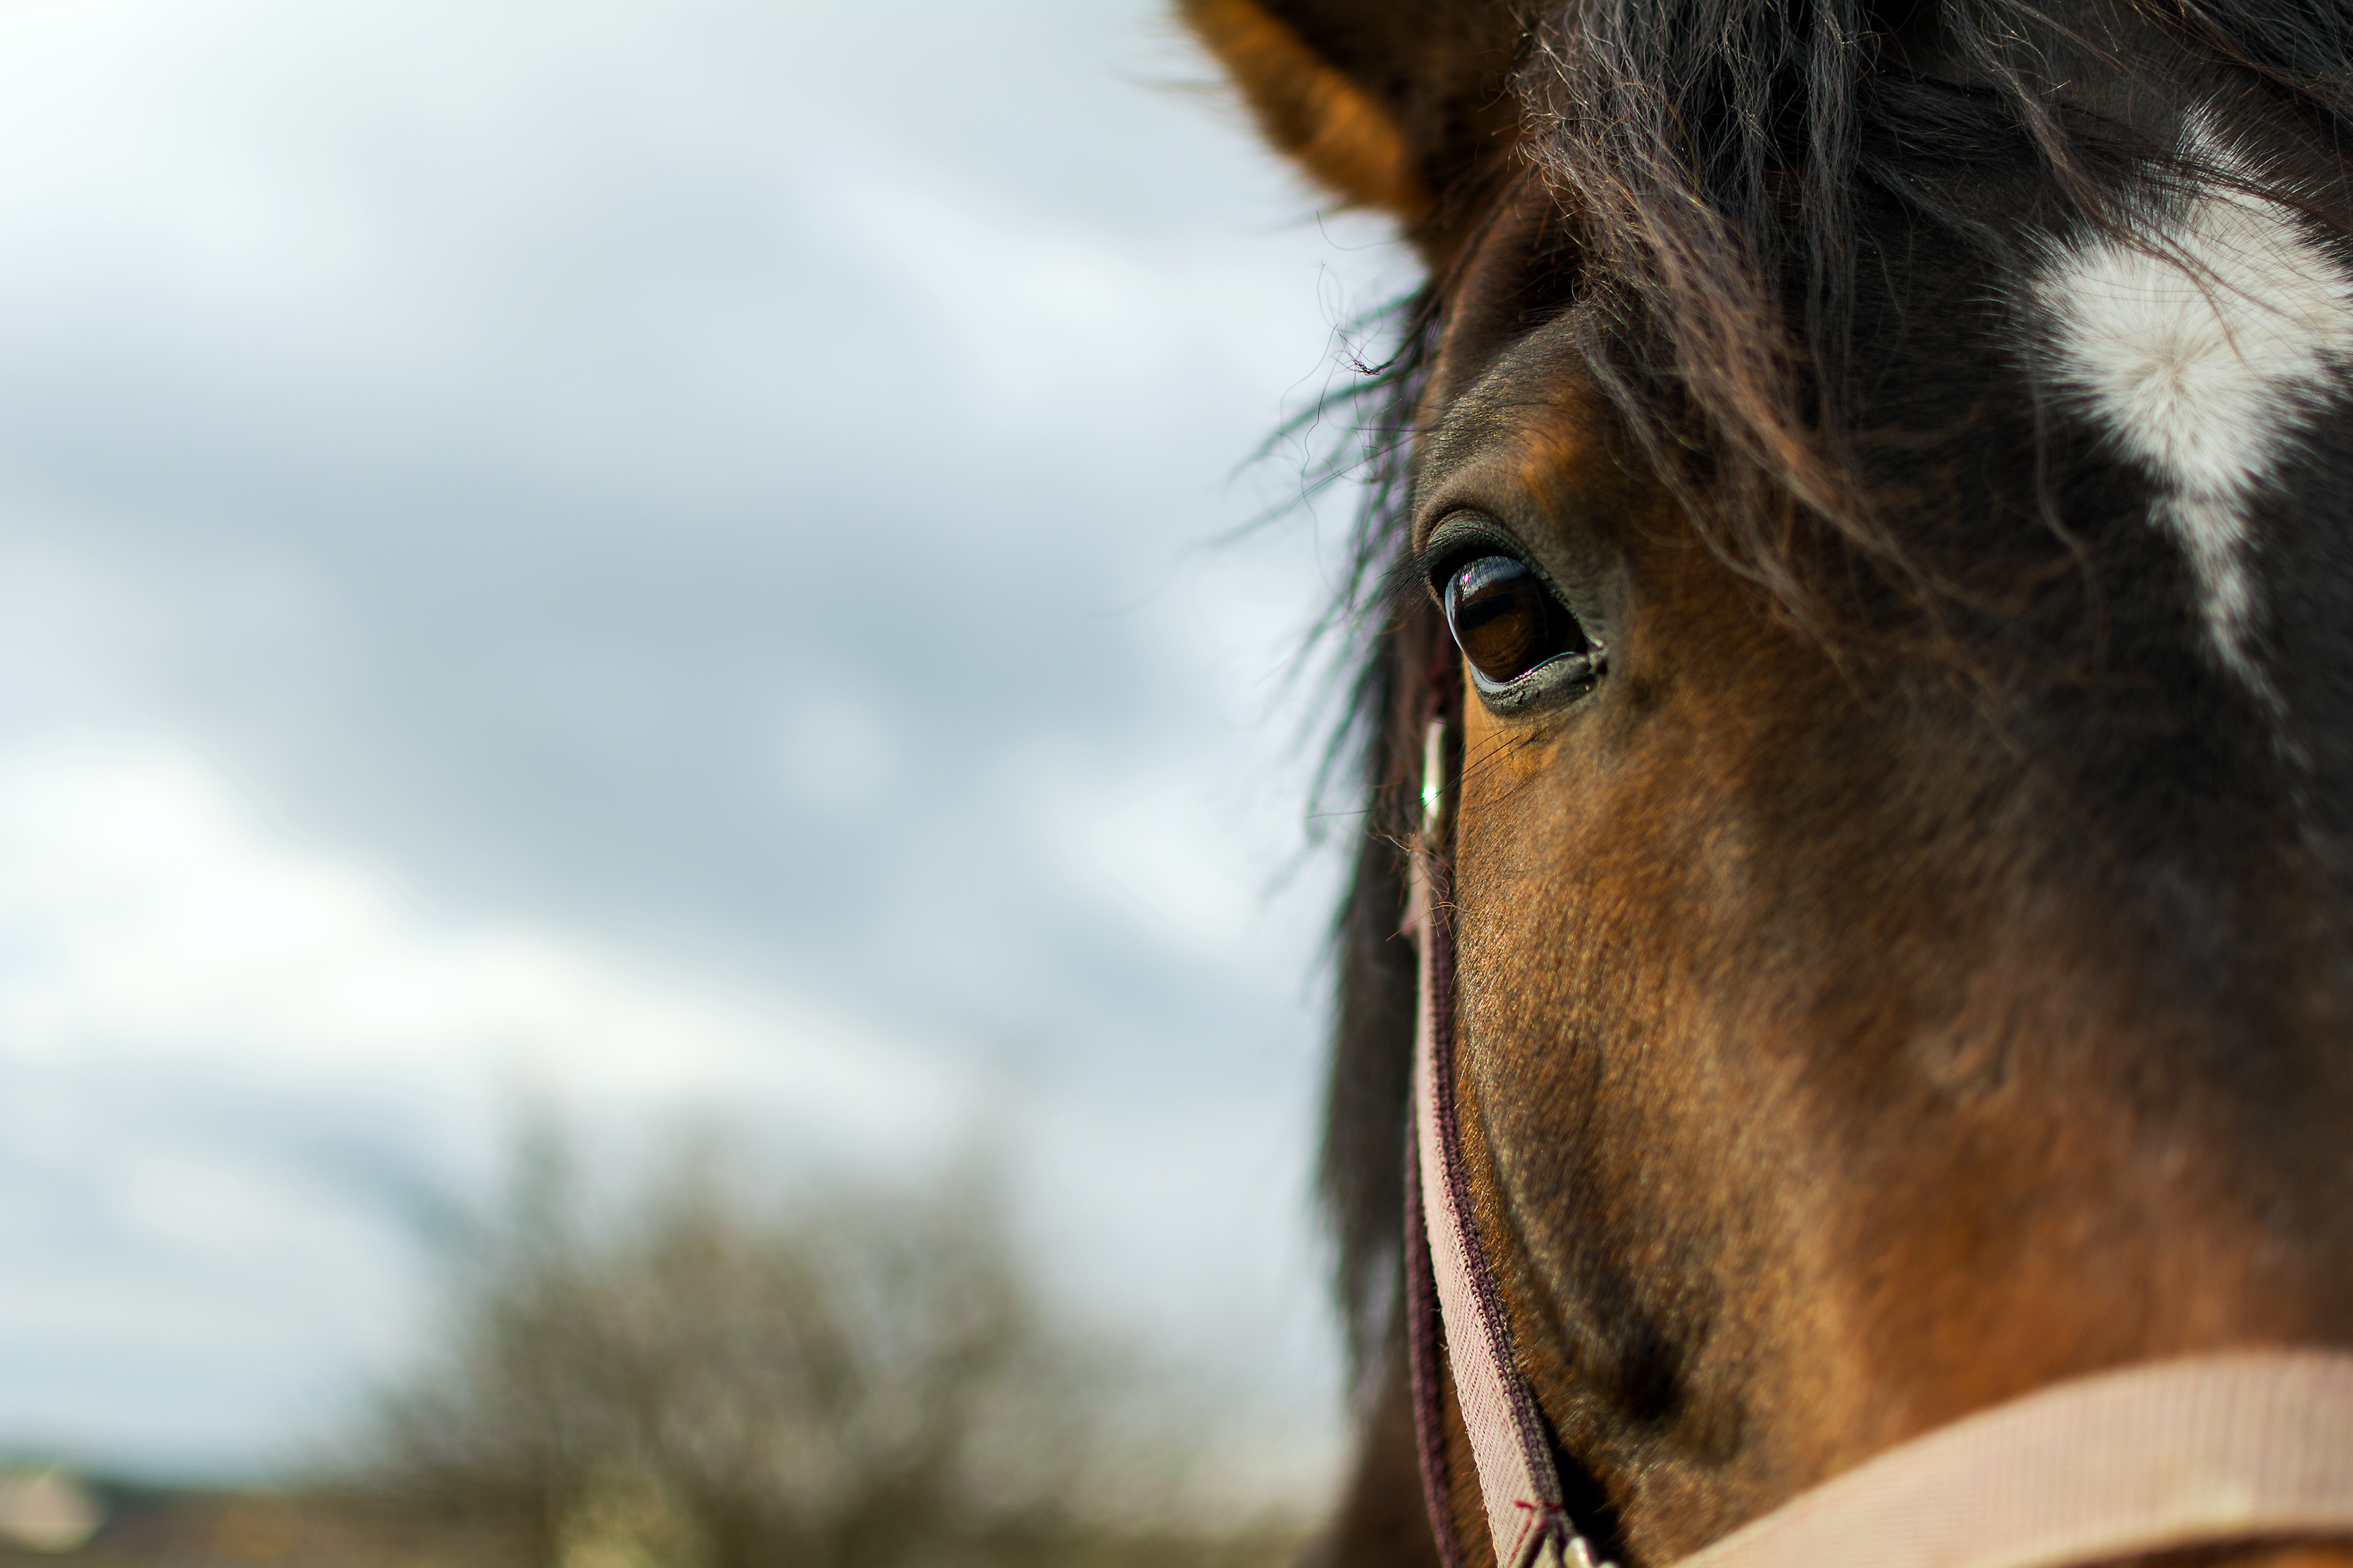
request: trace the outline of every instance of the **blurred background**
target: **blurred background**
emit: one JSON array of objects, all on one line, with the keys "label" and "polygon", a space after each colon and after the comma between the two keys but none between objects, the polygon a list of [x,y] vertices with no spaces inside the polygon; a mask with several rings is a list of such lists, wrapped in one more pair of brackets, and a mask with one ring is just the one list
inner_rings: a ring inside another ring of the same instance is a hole
[{"label": "blurred background", "polygon": [[[1309,1191],[1333,858],[1309,829],[1324,668],[1300,651],[1342,568],[1345,497],[1294,501],[1327,430],[1260,445],[1348,374],[1349,321],[1406,286],[1408,263],[1375,223],[1329,215],[1268,156],[1151,0],[0,0],[0,1552],[182,1561],[322,1552],[289,1497],[329,1497],[420,1563],[448,1544],[400,1535],[433,1495],[530,1560],[579,1563],[1044,1560],[1053,1530],[1280,1544],[1314,1522],[1337,1467],[1345,1414]],[[871,1526],[950,1492],[971,1504],[955,1547]],[[1004,1456],[1090,1455],[1049,1487]]]}]

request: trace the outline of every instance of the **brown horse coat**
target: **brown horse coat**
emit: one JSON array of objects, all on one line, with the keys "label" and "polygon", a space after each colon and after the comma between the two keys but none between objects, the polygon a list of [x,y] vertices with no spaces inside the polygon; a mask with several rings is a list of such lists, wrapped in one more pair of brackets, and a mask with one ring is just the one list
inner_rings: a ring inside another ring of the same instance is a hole
[{"label": "brown horse coat", "polygon": [[[1394,1314],[1410,957],[1395,940],[1420,721],[1434,702],[1456,721],[1461,1128],[1516,1339],[1582,1525],[1628,1568],[1658,1568],[1902,1439],[2059,1378],[2163,1356],[2238,1345],[2353,1343],[2353,356],[2351,16],[2332,0],[1860,4],[1788,0],[1182,0],[1273,142],[1342,198],[1393,213],[1430,269],[1392,385],[1405,473],[1374,500],[1366,560],[1397,584],[1366,681],[1371,817],[1348,914],[1326,1173],[1366,1388],[1363,1461],[1332,1541],[1342,1563],[1430,1563]],[[1525,573],[1608,660],[1598,680],[1548,684],[1541,663],[1484,688],[1451,658],[1441,597],[1485,561]],[[1460,1540],[1485,1541],[1459,1430],[1448,1451]]]}]

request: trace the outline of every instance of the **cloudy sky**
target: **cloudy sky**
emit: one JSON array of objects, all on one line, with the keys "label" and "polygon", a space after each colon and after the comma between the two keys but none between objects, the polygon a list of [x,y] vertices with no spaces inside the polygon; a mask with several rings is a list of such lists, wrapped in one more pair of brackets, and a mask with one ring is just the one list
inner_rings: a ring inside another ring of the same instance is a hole
[{"label": "cloudy sky", "polygon": [[1216,543],[1299,482],[1297,454],[1240,467],[1261,438],[1333,376],[1334,324],[1401,284],[1401,259],[1366,222],[1327,218],[1198,84],[1208,71],[1138,0],[0,0],[0,1449],[45,1449],[164,1475],[236,1475],[283,1459],[416,1351],[428,1298],[412,1199],[488,1192],[519,1114],[550,1103],[616,1168],[663,1126],[721,1124],[783,1169],[847,1161],[911,1170],[981,1133],[1007,1151],[1040,1256],[1078,1297],[1262,1394],[1285,1445],[1317,1463],[1338,1409],[1304,1180],[1316,1080],[1317,943],[1334,873],[1303,846],[1307,699],[1288,661],[1330,586],[1345,503]]}]

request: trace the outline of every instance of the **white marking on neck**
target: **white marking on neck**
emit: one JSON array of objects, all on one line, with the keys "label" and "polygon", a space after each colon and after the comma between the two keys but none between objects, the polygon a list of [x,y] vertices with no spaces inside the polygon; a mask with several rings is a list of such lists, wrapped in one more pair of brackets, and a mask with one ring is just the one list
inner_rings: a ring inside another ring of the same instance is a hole
[{"label": "white marking on neck", "polygon": [[[2261,601],[2253,569],[2248,505],[2305,426],[2337,391],[2338,373],[2353,356],[2353,277],[2279,205],[2226,186],[2211,186],[2147,212],[2146,239],[2134,245],[2101,236],[2052,257],[2031,287],[2045,318],[2055,379],[2081,395],[2094,416],[2158,484],[2151,521],[2179,540],[2196,574],[2202,621],[2219,663],[2276,711],[2278,691],[2253,656],[2253,633]],[[2244,178],[2253,171],[2198,117],[2186,128],[2185,152],[2195,165]]]}]

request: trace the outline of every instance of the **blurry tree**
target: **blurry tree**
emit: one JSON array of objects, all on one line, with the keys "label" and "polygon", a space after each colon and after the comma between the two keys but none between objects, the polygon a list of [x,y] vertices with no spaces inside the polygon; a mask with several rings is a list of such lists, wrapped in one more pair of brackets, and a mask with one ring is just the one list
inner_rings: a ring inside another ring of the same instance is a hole
[{"label": "blurry tree", "polygon": [[683,1155],[638,1197],[596,1218],[558,1141],[542,1135],[524,1155],[503,1213],[480,1231],[457,1281],[447,1352],[427,1373],[383,1403],[374,1451],[377,1480],[510,1531],[533,1568],[628,1563],[706,1568],[854,1568],[1101,1560],[1079,1548],[1101,1531],[1082,1516],[1090,1480],[1119,1444],[1105,1426],[1118,1411],[1116,1364],[1057,1333],[1015,1261],[995,1183],[962,1173],[923,1191],[836,1185],[787,1205],[754,1201],[712,1160]]}]

